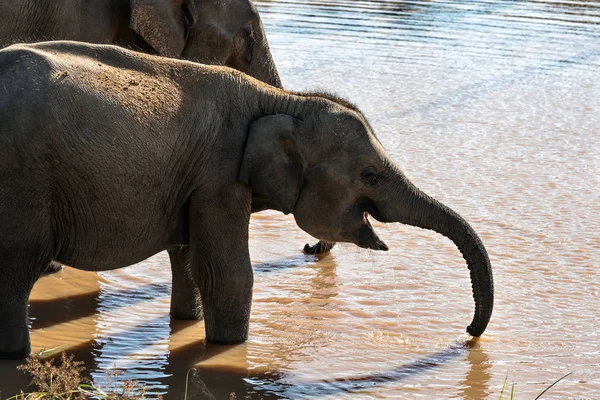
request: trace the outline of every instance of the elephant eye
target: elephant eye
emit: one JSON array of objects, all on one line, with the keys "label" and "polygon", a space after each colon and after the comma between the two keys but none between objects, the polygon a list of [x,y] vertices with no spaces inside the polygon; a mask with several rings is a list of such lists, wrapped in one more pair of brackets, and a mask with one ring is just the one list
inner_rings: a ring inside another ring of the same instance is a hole
[{"label": "elephant eye", "polygon": [[244,62],[248,64],[252,62],[254,47],[254,42],[253,33],[251,29],[245,29],[242,34],[243,35],[242,54]]},{"label": "elephant eye", "polygon": [[370,186],[374,186],[375,185],[380,181],[377,169],[375,167],[369,166],[370,167],[365,167],[361,172],[361,178],[364,182]]},{"label": "elephant eye", "polygon": [[242,33],[243,37],[248,38],[253,36],[253,32],[251,28],[245,28]]}]

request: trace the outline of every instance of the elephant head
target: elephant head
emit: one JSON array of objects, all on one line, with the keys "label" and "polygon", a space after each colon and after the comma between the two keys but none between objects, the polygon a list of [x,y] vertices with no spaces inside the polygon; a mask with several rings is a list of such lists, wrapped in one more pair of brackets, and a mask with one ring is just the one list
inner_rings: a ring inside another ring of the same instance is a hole
[{"label": "elephant head", "polygon": [[273,86],[281,87],[281,82],[272,57],[260,17],[255,7],[250,0],[132,0],[130,22],[131,28],[161,56],[185,59],[205,64],[224,65],[234,68]]},{"label": "elephant head", "polygon": [[350,242],[364,248],[387,251],[387,246],[375,233],[369,221],[370,216],[381,222],[397,222],[435,231],[449,238],[457,246],[467,263],[470,273],[475,304],[475,315],[467,330],[472,336],[480,336],[486,328],[492,313],[494,293],[491,265],[483,244],[471,226],[459,215],[448,207],[429,196],[412,184],[386,153],[367,121],[357,108],[330,95],[298,95],[294,104],[281,108],[285,113],[261,117],[252,123],[243,156],[238,179],[249,186],[264,202],[285,213],[292,213],[299,227],[316,238],[330,242]]}]

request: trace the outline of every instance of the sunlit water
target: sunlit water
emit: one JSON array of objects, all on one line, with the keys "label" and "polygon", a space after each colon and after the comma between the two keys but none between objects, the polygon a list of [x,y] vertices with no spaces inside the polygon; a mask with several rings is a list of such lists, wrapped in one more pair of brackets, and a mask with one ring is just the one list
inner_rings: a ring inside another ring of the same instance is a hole
[{"label": "sunlit water", "polygon": [[[314,240],[297,228],[292,218],[269,212],[252,217],[250,250],[256,275],[249,342],[230,347],[204,345],[203,323],[169,321],[170,270],[167,257],[161,254],[136,266],[99,275],[68,269],[55,276],[40,279],[31,298],[32,341],[35,349],[59,347],[85,361],[97,382],[103,383],[110,368],[122,371],[121,379],[136,379],[170,399],[182,399],[189,368],[189,398],[228,398],[233,391],[238,398],[498,398],[505,377],[515,384],[516,398],[533,398],[558,378],[573,373],[550,390],[545,398],[600,398],[600,280],[600,2],[592,1],[288,1],[258,2],[276,62],[286,87],[297,90],[321,88],[334,91],[356,103],[370,119],[383,144],[406,174],[420,187],[470,220],[488,248],[495,273],[496,305],[488,330],[478,343],[468,343],[464,330],[472,317],[473,305],[466,265],[450,241],[434,233],[400,225],[376,226],[391,250],[387,253],[365,251],[350,245],[336,247],[331,255],[320,260],[300,253],[303,244]],[[5,395],[23,388],[24,378],[4,361],[0,383]]]}]

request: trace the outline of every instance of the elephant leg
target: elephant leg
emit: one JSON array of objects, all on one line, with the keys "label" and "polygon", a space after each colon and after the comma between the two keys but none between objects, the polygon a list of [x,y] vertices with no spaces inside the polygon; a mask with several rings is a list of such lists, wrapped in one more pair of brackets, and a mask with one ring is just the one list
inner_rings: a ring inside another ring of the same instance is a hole
[{"label": "elephant leg", "polygon": [[250,212],[250,196],[245,188],[235,185],[217,198],[207,199],[201,202],[191,201],[190,216],[190,253],[192,269],[202,297],[207,342],[226,344],[240,343],[247,340],[248,335],[253,283],[253,274],[248,247],[248,232]]},{"label": "elephant leg", "polygon": [[22,257],[15,257],[11,260],[6,258],[0,258],[0,359],[23,359],[30,355],[31,350],[27,316],[29,296],[34,284],[41,272],[39,265],[46,265],[48,263],[32,265],[26,262],[27,256]]},{"label": "elephant leg", "polygon": [[30,341],[27,322],[27,307],[28,293],[19,295],[9,301],[3,298],[0,312],[0,359],[25,359],[31,352]]},{"label": "elephant leg", "polygon": [[334,247],[336,243],[334,242],[320,241],[315,244],[316,245],[311,246],[307,243],[304,248],[304,252],[307,254],[314,255],[324,254],[330,252],[333,247]]},{"label": "elephant leg", "polygon": [[171,265],[172,275],[172,287],[170,313],[173,318],[187,320],[203,320],[202,302],[199,289],[193,278],[190,266],[189,245],[182,247],[178,247],[168,250]]},{"label": "elephant leg", "polygon": [[63,265],[54,261],[51,261],[42,273],[42,275],[48,275],[59,272],[63,269]]}]

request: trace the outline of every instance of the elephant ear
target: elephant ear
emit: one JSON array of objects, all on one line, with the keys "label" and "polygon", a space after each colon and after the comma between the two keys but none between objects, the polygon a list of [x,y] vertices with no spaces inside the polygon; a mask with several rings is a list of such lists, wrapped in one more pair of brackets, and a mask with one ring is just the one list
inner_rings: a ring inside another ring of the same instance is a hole
[{"label": "elephant ear", "polygon": [[131,7],[130,27],[146,41],[158,54],[162,56],[175,58],[181,55],[185,47],[188,34],[190,28],[193,24],[195,19],[195,10],[193,4],[190,0],[177,1],[167,0],[132,0]]},{"label": "elephant ear", "polygon": [[268,198],[272,205],[285,214],[291,213],[297,201],[303,182],[303,176],[304,162],[297,148],[295,139],[296,121],[293,117],[283,114],[278,114],[262,117],[253,122],[250,129],[244,152],[238,177],[239,181],[248,185],[256,192]]}]

